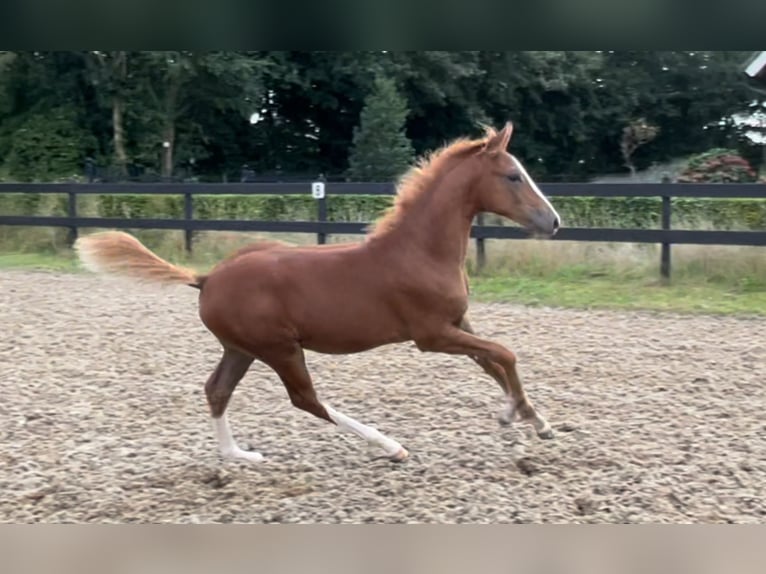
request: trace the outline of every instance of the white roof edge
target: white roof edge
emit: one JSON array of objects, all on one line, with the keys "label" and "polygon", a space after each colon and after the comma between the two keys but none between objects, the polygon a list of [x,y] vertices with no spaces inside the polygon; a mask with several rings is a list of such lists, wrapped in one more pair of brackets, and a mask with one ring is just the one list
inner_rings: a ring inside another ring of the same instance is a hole
[{"label": "white roof edge", "polygon": [[758,75],[766,66],[766,51],[761,51],[750,63],[746,68],[745,72],[748,76],[752,78]]}]

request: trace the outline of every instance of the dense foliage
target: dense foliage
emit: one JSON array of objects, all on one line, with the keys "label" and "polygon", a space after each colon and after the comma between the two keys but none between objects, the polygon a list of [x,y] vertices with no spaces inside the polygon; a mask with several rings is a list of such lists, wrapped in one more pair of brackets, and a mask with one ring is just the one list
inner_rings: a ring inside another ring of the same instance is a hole
[{"label": "dense foliage", "polygon": [[[419,154],[458,136],[480,133],[480,122],[498,125],[510,118],[518,125],[512,148],[540,180],[579,180],[595,174],[641,169],[655,162],[720,147],[735,149],[749,159],[760,158],[727,118],[745,109],[754,96],[744,83],[739,70],[751,52],[631,51],[586,52],[396,51],[323,52],[257,51],[241,52],[69,51],[65,52],[0,52],[0,163],[5,178],[50,180],[80,174],[86,156],[119,177],[141,173],[197,177],[204,179],[238,178],[243,163],[260,175],[273,174],[345,177],[355,169],[350,157],[353,147],[369,147],[389,124],[361,119],[366,102],[374,117],[375,98],[395,98],[391,125],[401,157],[409,157],[408,144]],[[639,122],[657,131],[626,144],[625,133]]]}]

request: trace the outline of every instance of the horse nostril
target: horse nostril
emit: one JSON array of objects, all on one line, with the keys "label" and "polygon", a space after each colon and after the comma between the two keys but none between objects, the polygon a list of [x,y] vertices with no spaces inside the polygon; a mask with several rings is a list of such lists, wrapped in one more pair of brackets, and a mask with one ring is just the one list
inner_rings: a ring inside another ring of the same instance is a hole
[{"label": "horse nostril", "polygon": [[555,231],[559,229],[560,223],[559,219],[560,218],[556,217],[553,222],[553,230]]}]

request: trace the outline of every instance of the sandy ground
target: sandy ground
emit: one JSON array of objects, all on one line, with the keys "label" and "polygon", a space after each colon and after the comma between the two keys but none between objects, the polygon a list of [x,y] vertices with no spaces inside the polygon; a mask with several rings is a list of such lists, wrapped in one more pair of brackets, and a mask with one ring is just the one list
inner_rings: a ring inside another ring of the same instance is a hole
[{"label": "sandy ground", "polygon": [[704,522],[765,522],[766,510],[766,321],[758,319],[527,308],[509,305],[472,305],[471,318],[477,331],[508,345],[517,353],[528,394],[557,431],[554,441],[540,441],[528,426],[500,427],[494,419],[500,405],[499,389],[469,359],[421,353],[411,345],[398,345],[347,357],[308,355],[319,394],[337,409],[376,427],[403,443],[413,455],[404,465],[382,460],[359,439],[293,408],[276,376],[256,363],[235,393],[229,413],[239,442],[262,451],[267,458],[260,464],[223,461],[217,453],[202,388],[219,357],[218,344],[197,319],[196,291],[185,287],[160,288],[87,275],[5,271],[0,273],[0,519],[5,522]]}]

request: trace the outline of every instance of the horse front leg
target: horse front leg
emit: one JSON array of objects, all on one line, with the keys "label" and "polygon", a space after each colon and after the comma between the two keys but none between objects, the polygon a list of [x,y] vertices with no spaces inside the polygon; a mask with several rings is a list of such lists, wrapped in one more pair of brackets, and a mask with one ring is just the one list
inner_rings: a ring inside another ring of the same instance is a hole
[{"label": "horse front leg", "polygon": [[538,413],[527,396],[518,374],[516,356],[509,349],[497,343],[480,338],[473,333],[469,322],[464,317],[458,327],[450,325],[437,332],[415,339],[416,346],[422,351],[467,355],[475,361],[494,379],[499,383],[506,393],[508,401],[499,418],[502,424],[509,424],[517,418],[532,425],[541,439],[553,439],[553,432],[551,426],[543,416]]},{"label": "horse front leg", "polygon": [[[514,408],[514,402],[511,393],[511,386],[508,380],[505,370],[501,365],[481,356],[471,355],[469,357],[481,367],[484,371],[487,374],[498,383],[505,395],[505,404],[497,417],[498,421],[501,425],[510,425],[516,417],[516,411]],[[475,333],[466,315],[464,316],[459,324],[459,328],[468,333],[475,334]]]}]

